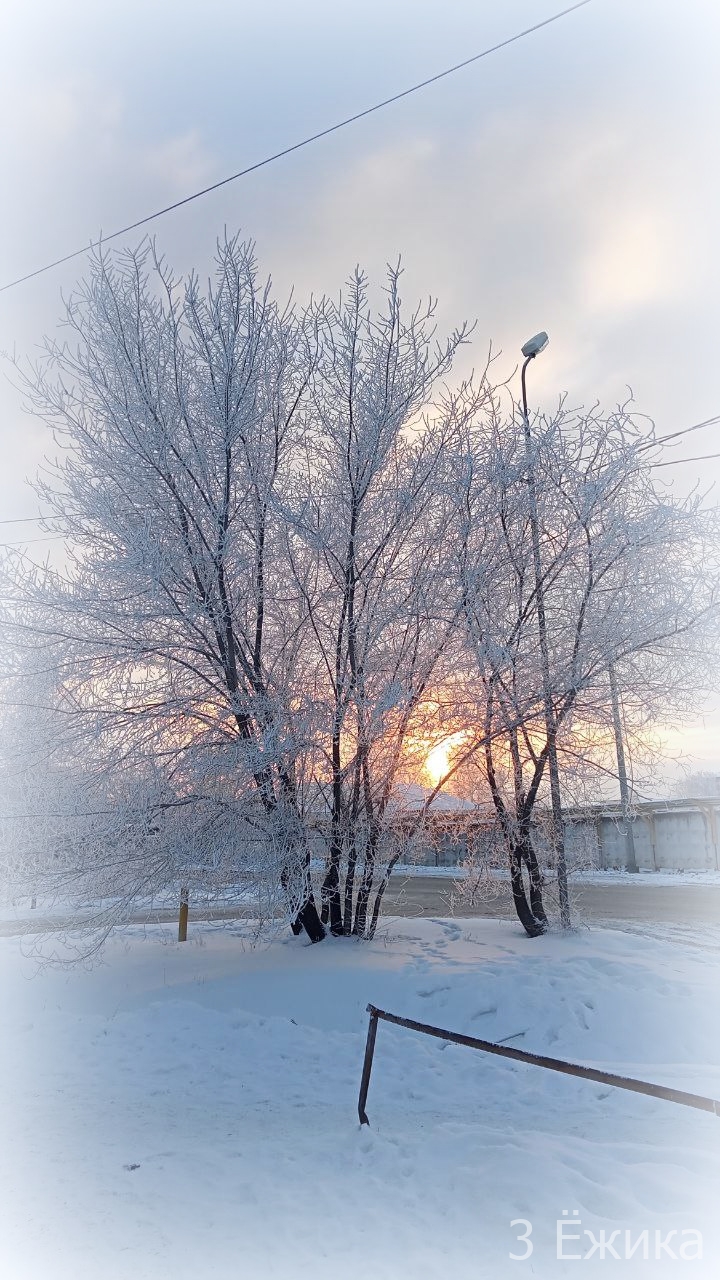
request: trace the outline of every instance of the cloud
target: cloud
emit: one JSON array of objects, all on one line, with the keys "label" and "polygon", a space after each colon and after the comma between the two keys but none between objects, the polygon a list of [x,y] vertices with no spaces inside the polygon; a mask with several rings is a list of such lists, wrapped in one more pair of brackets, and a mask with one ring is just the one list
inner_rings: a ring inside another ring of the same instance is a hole
[{"label": "cloud", "polygon": [[[53,152],[58,146],[71,147],[83,138],[106,134],[120,126],[123,109],[122,94],[104,85],[90,74],[58,74],[51,76],[23,73],[17,68],[5,73],[0,79],[0,135],[5,146],[36,161],[45,152]],[[5,155],[5,164],[13,157]]]},{"label": "cloud", "polygon": [[160,143],[143,148],[141,158],[141,167],[145,174],[167,191],[168,196],[183,197],[191,193],[196,189],[209,184],[216,173],[213,158],[204,147],[199,130],[193,129],[180,135],[166,139]]},{"label": "cloud", "polygon": [[640,308],[683,292],[687,266],[677,248],[677,229],[666,212],[648,206],[619,210],[611,223],[597,229],[591,249],[579,262],[577,268],[578,286],[589,310],[616,316],[622,310]]}]

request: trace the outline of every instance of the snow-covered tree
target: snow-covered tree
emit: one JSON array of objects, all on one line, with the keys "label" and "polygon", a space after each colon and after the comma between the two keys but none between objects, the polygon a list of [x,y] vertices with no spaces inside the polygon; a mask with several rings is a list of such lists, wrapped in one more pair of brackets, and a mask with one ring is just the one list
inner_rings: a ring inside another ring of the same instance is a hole
[{"label": "snow-covered tree", "polygon": [[[67,881],[117,904],[116,921],[141,892],[175,891],[186,914],[188,899],[214,876],[247,886],[274,912],[280,892],[293,927],[317,941],[325,934],[313,897],[309,855],[317,833],[329,845],[322,908],[334,931],[374,932],[389,867],[378,880],[380,843],[390,841],[388,817],[423,714],[423,702],[449,644],[457,641],[458,599],[445,562],[455,506],[443,468],[446,445],[458,426],[446,404],[430,408],[433,385],[448,371],[464,330],[436,345],[432,304],[405,317],[399,295],[399,268],[389,272],[385,307],[375,316],[359,271],[340,303],[314,302],[301,312],[280,309],[258,277],[251,246],[227,239],[218,245],[214,278],[204,291],[195,275],[180,283],[150,248],[112,258],[100,254],[66,311],[68,342],[49,341],[42,360],[24,379],[28,405],[52,426],[60,451],[37,485],[50,528],[68,539],[64,566],[37,565],[19,555],[9,567],[13,605],[8,619],[25,701],[53,739],[66,782],[83,777],[83,795],[67,799],[77,841],[65,840]],[[43,699],[28,693],[38,672],[48,673]],[[343,900],[339,883],[340,857],[347,858]]]},{"label": "snow-covered tree", "polygon": [[[214,276],[204,289],[195,274],[179,282],[153,249],[93,259],[87,280],[66,306],[67,342],[50,341],[39,364],[22,376],[29,406],[52,426],[59,451],[37,483],[49,529],[67,539],[66,560],[41,565],[11,553],[5,566],[7,701],[16,722],[4,841],[6,859],[35,883],[107,903],[103,928],[122,921],[139,901],[172,893],[186,921],[188,901],[231,884],[252,896],[260,921],[282,916],[317,942],[326,931],[373,936],[391,868],[420,830],[443,778],[419,808],[403,814],[403,798],[440,733],[456,743],[446,776],[479,763],[510,860],[514,901],[528,933],[546,928],[541,875],[531,833],[553,738],[567,782],[598,761],[613,722],[610,676],[622,693],[626,729],[639,735],[669,711],[687,710],[703,674],[704,624],[717,621],[717,532],[699,502],[664,498],[652,481],[652,440],[627,411],[558,414],[532,423],[530,456],[518,416],[483,376],[452,391],[445,384],[465,328],[437,342],[432,303],[407,311],[400,300],[400,268],[389,269],[383,303],[373,307],[366,278],[357,270],[340,301],[281,308],[258,276],[251,245],[227,238],[218,244]],[[538,639],[538,595],[532,536],[536,506],[550,676],[550,714]],[[320,912],[313,894],[312,853],[324,859]],[[23,828],[22,813],[46,814]]]},{"label": "snow-covered tree", "polygon": [[460,418],[467,420],[487,393],[482,378],[476,391],[466,387],[461,414],[447,402],[429,403],[432,386],[447,372],[464,331],[457,331],[442,345],[434,345],[433,305],[418,309],[406,317],[399,294],[400,271],[388,272],[384,310],[373,313],[364,276],[356,272],[340,305],[325,303],[314,312],[320,354],[312,377],[305,489],[298,492],[295,521],[288,534],[293,572],[311,634],[305,647],[303,686],[312,691],[317,710],[317,743],[312,765],[314,802],[329,826],[329,844],[323,889],[323,916],[335,933],[373,934],[390,869],[399,856],[401,781],[413,764],[420,771],[428,697],[459,639],[460,607],[447,556],[458,524],[451,473],[445,459],[453,456]]},{"label": "snow-covered tree", "polygon": [[[551,677],[552,727],[566,778],[598,759],[597,745],[612,722],[610,673],[619,673],[643,727],[673,710],[688,709],[703,680],[698,660],[718,622],[718,543],[715,522],[698,501],[676,502],[659,492],[652,478],[652,441],[624,407],[612,414],[569,412],[563,403],[554,418],[534,423],[531,464],[538,511],[541,568]],[[538,640],[538,602],[528,490],[528,461],[517,415],[504,415],[496,399],[491,412],[475,426],[466,450],[462,500],[466,523],[457,558],[465,608],[469,664],[463,713],[466,717],[475,693],[481,730],[483,771],[509,853],[514,901],[523,926],[533,935],[547,926],[540,871],[530,828],[546,778],[549,748]],[[524,884],[523,867],[528,873],[529,893]],[[488,509],[497,515],[488,527]]]},{"label": "snow-covered tree", "polygon": [[204,293],[194,274],[182,285],[150,250],[94,260],[87,281],[65,309],[70,341],[48,343],[44,359],[25,383],[30,405],[52,425],[61,453],[37,486],[52,529],[68,537],[68,563],[61,569],[20,565],[21,591],[15,626],[15,641],[27,650],[28,667],[55,668],[56,725],[64,725],[67,756],[117,785],[124,776],[131,791],[149,761],[162,775],[164,796],[155,808],[188,803],[238,805],[264,833],[287,894],[288,910],[314,941],[324,936],[311,892],[307,850],[295,796],[293,722],[288,713],[288,671],[300,639],[286,628],[276,493],[286,480],[315,357],[311,335],[291,310],[282,312],[258,277],[251,246],[227,239],[218,246],[214,279]]},{"label": "snow-covered tree", "polygon": [[709,771],[698,771],[686,775],[674,786],[673,793],[676,797],[686,799],[720,799],[720,774]]}]

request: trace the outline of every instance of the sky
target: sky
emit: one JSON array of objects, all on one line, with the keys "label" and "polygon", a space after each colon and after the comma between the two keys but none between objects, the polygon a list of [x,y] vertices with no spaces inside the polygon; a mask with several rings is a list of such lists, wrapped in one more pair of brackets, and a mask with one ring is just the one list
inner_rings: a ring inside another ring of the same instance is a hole
[{"label": "sky", "polygon": [[[632,390],[637,405],[665,434],[720,413],[715,345],[720,338],[719,172],[715,157],[720,127],[717,51],[720,46],[720,9],[715,0],[592,0],[588,5],[422,91],[150,224],[159,247],[179,272],[208,270],[216,239],[225,227],[256,240],[260,265],[282,294],[336,293],[358,262],[378,281],[387,263],[403,255],[405,299],[436,296],[441,330],[468,319],[477,323],[457,375],[482,364],[492,343],[499,378],[512,375],[522,341],[540,329],[548,330],[551,345],[530,371],[535,407],[551,409],[563,392],[573,404],[615,404]],[[565,7],[559,0],[303,0],[204,0],[38,3],[4,0],[0,46],[0,286],[533,25]],[[27,482],[50,445],[45,427],[25,414],[7,374],[0,382],[0,520],[36,514],[37,504]],[[56,333],[63,302],[84,270],[81,258],[0,294],[0,350],[31,356],[44,335]],[[720,679],[694,723],[667,736],[669,749],[689,753],[692,767],[720,770]],[[665,468],[657,474],[680,495],[699,483],[716,502],[720,459]],[[681,441],[668,458],[720,452],[717,426]],[[4,540],[32,537],[33,525],[0,525]]]}]

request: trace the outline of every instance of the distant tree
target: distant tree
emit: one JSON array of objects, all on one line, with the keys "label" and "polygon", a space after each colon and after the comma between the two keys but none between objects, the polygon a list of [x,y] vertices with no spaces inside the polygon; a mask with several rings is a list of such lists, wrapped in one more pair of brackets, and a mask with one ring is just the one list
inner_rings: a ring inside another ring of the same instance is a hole
[{"label": "distant tree", "polygon": [[676,797],[691,799],[720,798],[720,774],[709,771],[701,771],[693,773],[689,773],[676,783],[673,789],[673,793]]}]

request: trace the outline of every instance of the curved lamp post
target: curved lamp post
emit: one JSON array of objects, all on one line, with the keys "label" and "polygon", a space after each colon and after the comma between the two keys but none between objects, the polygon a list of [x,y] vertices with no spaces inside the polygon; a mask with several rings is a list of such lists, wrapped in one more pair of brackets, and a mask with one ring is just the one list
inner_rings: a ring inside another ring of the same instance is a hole
[{"label": "curved lamp post", "polygon": [[522,405],[532,543],[541,663],[542,686],[552,810],[553,842],[556,858],[561,924],[566,928],[570,926],[570,914],[562,812],[557,754],[557,727],[553,706],[542,571],[537,504],[526,388],[526,372],[528,364],[548,346],[548,333],[540,332],[526,342],[521,349],[525,359],[521,371]]}]

